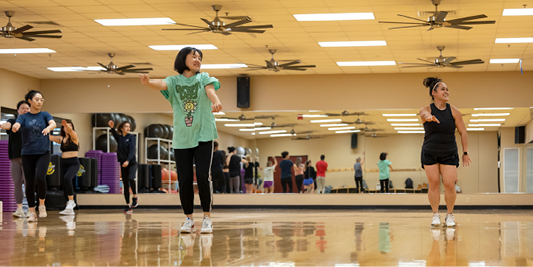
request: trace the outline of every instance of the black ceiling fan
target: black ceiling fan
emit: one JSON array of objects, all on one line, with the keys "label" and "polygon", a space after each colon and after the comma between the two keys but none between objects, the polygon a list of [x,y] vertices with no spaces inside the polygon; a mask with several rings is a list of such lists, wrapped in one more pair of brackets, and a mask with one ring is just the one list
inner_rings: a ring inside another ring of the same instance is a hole
[{"label": "black ceiling fan", "polygon": [[[179,28],[163,29],[161,30],[184,31],[194,31],[187,35],[208,32],[217,33],[225,35],[230,35],[233,33],[247,33],[252,34],[259,33],[263,33],[265,32],[264,28],[273,28],[273,25],[262,25],[244,26],[240,26],[252,22],[251,18],[247,16],[231,16],[219,17],[218,14],[222,7],[221,5],[213,5],[212,7],[216,14],[216,15],[212,22],[204,18],[200,19],[207,24],[207,27],[192,25],[188,24],[176,23],[176,25],[186,26],[192,28]],[[226,24],[226,22],[220,19],[229,20],[233,20],[236,21]]]},{"label": "black ceiling fan", "polygon": [[323,114],[329,117],[340,116],[362,116],[369,115],[363,112],[349,112],[346,110],[342,111],[344,112],[338,113],[327,113]]},{"label": "black ceiling fan", "polygon": [[113,59],[115,57],[115,53],[107,53],[110,58],[110,63],[107,65],[97,62],[103,69],[98,71],[102,72],[106,72],[110,74],[113,74],[124,75],[127,73],[147,73],[152,70],[154,69],[152,68],[148,68],[134,69],[135,65],[132,64],[120,67],[114,64]]},{"label": "black ceiling fan", "polygon": [[30,25],[26,25],[19,28],[14,27],[11,22],[11,17],[13,17],[15,13],[14,11],[5,11],[4,13],[8,18],[8,22],[6,26],[0,28],[0,36],[7,38],[14,38],[21,39],[27,41],[34,41],[34,38],[61,38],[61,35],[46,35],[49,34],[58,33],[62,33],[61,30],[55,30],[39,31],[27,32],[34,27]]},{"label": "black ceiling fan", "polygon": [[357,120],[353,122],[344,122],[344,121],[340,123],[351,124],[357,124],[370,125],[374,125],[378,123],[367,121],[363,121],[359,118],[357,118]]},{"label": "black ceiling fan", "polygon": [[238,121],[252,121],[262,119],[273,119],[278,116],[276,115],[264,115],[252,117],[246,117],[243,112],[241,115],[237,117],[219,117],[217,118],[224,119]]},{"label": "black ceiling fan", "polygon": [[309,134],[305,136],[298,136],[290,139],[293,140],[307,140],[323,138],[323,136],[318,136]]},{"label": "black ceiling fan", "polygon": [[426,63],[403,63],[399,62],[399,64],[405,65],[400,68],[408,68],[425,67],[434,68],[432,67],[442,68],[446,67],[455,68],[461,68],[465,65],[484,64],[484,61],[480,59],[475,59],[460,61],[451,62],[457,58],[455,57],[443,57],[442,52],[446,46],[437,46],[437,48],[440,52],[440,57],[428,58],[431,60],[425,60],[417,57],[417,59]]},{"label": "black ceiling fan", "polygon": [[467,25],[495,24],[495,21],[473,21],[479,19],[486,18],[488,17],[484,14],[460,18],[450,20],[446,20],[446,16],[450,13],[446,11],[439,11],[438,6],[441,2],[441,0],[431,0],[435,8],[435,12],[429,17],[428,17],[427,21],[420,19],[404,15],[398,14],[399,16],[414,20],[419,21],[418,23],[412,22],[402,22],[382,21],[378,21],[378,23],[407,24],[411,26],[404,26],[388,28],[391,29],[412,28],[417,27],[424,27],[429,26],[428,31],[432,30],[435,28],[451,28],[465,30],[469,30],[473,28]]},{"label": "black ceiling fan", "polygon": [[280,60],[279,62],[274,59],[274,54],[276,53],[276,49],[268,49],[271,54],[271,60],[265,60],[266,65],[260,65],[244,63],[249,66],[247,70],[267,70],[277,72],[281,70],[287,70],[304,71],[310,68],[315,68],[317,65],[297,65],[302,62],[299,60]]}]

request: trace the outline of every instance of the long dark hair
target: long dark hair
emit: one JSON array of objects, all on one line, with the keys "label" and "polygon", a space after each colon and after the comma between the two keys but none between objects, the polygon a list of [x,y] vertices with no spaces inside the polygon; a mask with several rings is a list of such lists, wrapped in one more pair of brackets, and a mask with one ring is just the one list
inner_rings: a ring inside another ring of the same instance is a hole
[{"label": "long dark hair", "polygon": [[[67,136],[65,129],[64,131],[64,127],[63,125],[61,126],[60,135],[63,139],[64,138]],[[75,128],[73,123],[70,119],[66,119],[67,124],[72,124],[72,128],[75,132]],[[72,142],[71,141],[70,135],[68,138],[68,143]]]},{"label": "long dark hair", "polygon": [[226,152],[223,150],[218,150],[221,151],[223,159],[224,159],[223,162],[223,168],[227,168],[228,166],[226,163]]}]

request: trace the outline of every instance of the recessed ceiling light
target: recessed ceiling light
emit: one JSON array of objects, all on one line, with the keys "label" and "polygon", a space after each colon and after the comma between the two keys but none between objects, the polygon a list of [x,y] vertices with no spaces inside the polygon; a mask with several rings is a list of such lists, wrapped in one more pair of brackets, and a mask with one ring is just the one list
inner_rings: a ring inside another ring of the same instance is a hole
[{"label": "recessed ceiling light", "polygon": [[320,123],[335,122],[340,122],[343,120],[341,119],[330,119],[326,120],[311,120],[311,123]]},{"label": "recessed ceiling light", "polygon": [[490,63],[493,64],[500,64],[515,63],[519,63],[520,59],[516,58],[510,58],[508,59],[490,59]]},{"label": "recessed ceiling light", "polygon": [[421,124],[419,123],[392,123],[391,126],[421,126]]},{"label": "recessed ceiling light", "polygon": [[311,118],[318,117],[328,117],[328,115],[318,115],[320,114],[313,115],[307,114],[303,114],[303,117],[307,117]]},{"label": "recessed ceiling light", "polygon": [[376,46],[387,46],[387,45],[386,41],[385,41],[379,40],[381,41],[348,41],[328,42],[318,42],[318,44],[322,47],[355,47]]},{"label": "recessed ceiling light", "polygon": [[496,38],[495,43],[529,43],[533,42],[533,37],[526,37],[522,38]]},{"label": "recessed ceiling light", "polygon": [[176,22],[169,18],[129,18],[125,19],[102,19],[94,20],[98,23],[99,23],[104,26],[137,26],[160,25],[166,25],[175,24]]},{"label": "recessed ceiling light", "polygon": [[424,128],[422,127],[396,127],[393,129],[398,130],[424,130]]},{"label": "recessed ceiling light", "polygon": [[471,119],[470,122],[503,122],[507,119]]},{"label": "recessed ceiling light", "polygon": [[280,137],[293,136],[292,134],[271,134],[270,137]]},{"label": "recessed ceiling light", "polygon": [[70,72],[89,71],[96,71],[105,70],[105,69],[99,66],[90,66],[88,67],[50,67],[46,69],[48,69],[55,72]]},{"label": "recessed ceiling light", "polygon": [[202,64],[201,67],[203,69],[229,69],[242,68],[246,68],[249,67],[245,64]]},{"label": "recessed ceiling light", "polygon": [[473,117],[484,116],[507,116],[511,114],[509,113],[482,113],[480,114],[472,114]]},{"label": "recessed ceiling light", "polygon": [[338,124],[323,124],[319,126],[322,127],[331,127],[344,126],[348,126],[348,124],[344,123],[340,123]]},{"label": "recessed ceiling light", "polygon": [[382,114],[383,116],[388,117],[402,117],[417,116],[417,114]]},{"label": "recessed ceiling light", "polygon": [[349,126],[351,127],[342,127],[328,128],[328,130],[335,130],[333,131],[342,130],[348,130],[357,128],[354,126]]},{"label": "recessed ceiling light", "polygon": [[46,48],[21,48],[17,49],[0,49],[0,54],[20,54],[39,53],[56,53],[56,51]]},{"label": "recessed ceiling light", "polygon": [[362,12],[360,13],[336,13],[314,14],[295,14],[293,15],[297,21],[332,21],[355,20],[371,20],[375,18],[372,12]]},{"label": "recessed ceiling light", "polygon": [[483,128],[467,128],[467,131],[482,131],[485,129]]},{"label": "recessed ceiling light", "polygon": [[275,130],[273,131],[267,131],[259,132],[259,134],[274,134],[280,133],[284,133],[288,132],[285,130]]},{"label": "recessed ceiling light", "polygon": [[425,133],[425,131],[397,131],[397,133]]},{"label": "recessed ceiling light", "polygon": [[387,121],[394,122],[418,122],[418,119],[387,119]]},{"label": "recessed ceiling light", "polygon": [[474,108],[474,110],[511,110],[515,108],[509,108],[503,107],[501,108]]},{"label": "recessed ceiling light", "polygon": [[342,62],[335,62],[339,65],[337,66],[387,66],[396,65],[396,62],[394,61],[346,61]]},{"label": "recessed ceiling light", "polygon": [[533,8],[522,8],[518,9],[504,9],[502,16],[529,16],[533,15]]},{"label": "recessed ceiling light", "polygon": [[224,126],[229,127],[255,127],[255,124],[224,124]]},{"label": "recessed ceiling light", "polygon": [[360,130],[345,130],[341,131],[337,131],[334,133],[351,133],[360,132]]},{"label": "recessed ceiling light", "polygon": [[487,127],[498,127],[502,125],[500,124],[468,124],[469,127],[480,127],[478,126]]},{"label": "recessed ceiling light", "polygon": [[207,50],[218,49],[217,47],[211,44],[193,44],[191,45],[157,45],[149,46],[151,49],[161,51],[180,50],[186,47],[193,47],[202,50]]},{"label": "recessed ceiling light", "polygon": [[221,111],[217,112],[212,114],[216,115],[225,115],[225,113]]}]

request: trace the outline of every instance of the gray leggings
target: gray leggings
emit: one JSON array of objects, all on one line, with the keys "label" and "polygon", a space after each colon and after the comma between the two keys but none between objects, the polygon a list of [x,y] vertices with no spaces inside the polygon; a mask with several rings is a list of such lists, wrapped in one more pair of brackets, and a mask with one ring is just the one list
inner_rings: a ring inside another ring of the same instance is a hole
[{"label": "gray leggings", "polygon": [[234,177],[230,177],[230,181],[229,190],[227,190],[231,193],[240,193],[239,186],[240,180],[240,176],[236,176]]},{"label": "gray leggings", "polygon": [[22,185],[25,184],[25,178],[22,166],[22,159],[20,158],[10,159],[11,163],[11,174],[14,184],[14,191],[15,199],[17,204],[22,204],[23,202],[24,194],[22,189]]}]

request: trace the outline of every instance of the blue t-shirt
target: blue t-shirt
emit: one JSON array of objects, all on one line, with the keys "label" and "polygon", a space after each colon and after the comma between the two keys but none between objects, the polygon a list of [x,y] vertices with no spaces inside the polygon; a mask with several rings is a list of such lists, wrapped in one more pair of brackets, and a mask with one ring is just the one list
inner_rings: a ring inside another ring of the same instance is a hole
[{"label": "blue t-shirt", "polygon": [[29,112],[18,116],[16,122],[21,125],[20,129],[22,137],[22,148],[21,155],[38,155],[43,154],[50,151],[50,144],[49,133],[45,137],[42,132],[45,128],[49,126],[49,121],[53,119],[51,115],[47,112],[43,111],[36,114],[33,114]]},{"label": "blue t-shirt", "polygon": [[281,171],[281,178],[287,178],[292,177],[292,174],[291,169],[294,164],[291,160],[286,159],[286,160],[281,161],[279,165],[280,165]]}]

